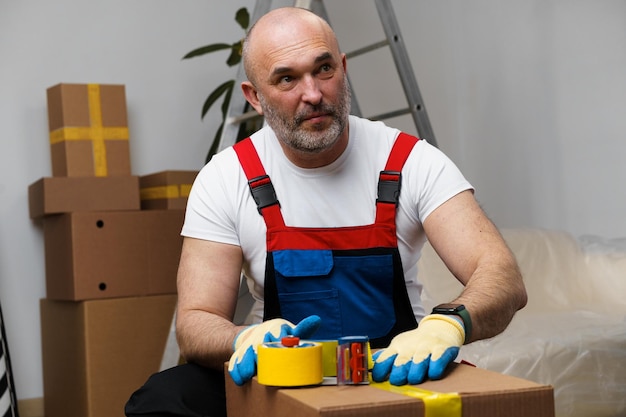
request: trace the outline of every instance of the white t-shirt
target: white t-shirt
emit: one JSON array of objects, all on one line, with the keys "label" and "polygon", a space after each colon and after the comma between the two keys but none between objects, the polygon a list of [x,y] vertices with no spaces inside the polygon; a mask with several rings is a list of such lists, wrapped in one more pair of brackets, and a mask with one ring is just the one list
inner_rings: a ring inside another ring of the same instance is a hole
[{"label": "white t-shirt", "polygon": [[[331,164],[320,168],[306,169],[297,167],[286,158],[273,131],[267,126],[252,135],[252,140],[267,173],[272,180],[286,225],[298,227],[341,227],[373,224],[375,216],[378,178],[385,165],[392,146],[399,131],[377,122],[350,116],[349,125],[349,143],[343,154]],[[251,293],[256,302],[253,311],[254,321],[261,321],[263,313],[263,290],[266,254],[266,226],[251,195],[247,180],[234,150],[228,148],[218,154],[200,171],[190,192],[182,235],[190,237],[237,245],[242,248],[244,259],[244,273]],[[421,223],[434,209],[455,195],[472,187],[452,161],[436,148],[420,139],[411,153],[402,171],[402,186],[396,218],[397,237],[408,292],[416,319],[420,320],[425,314],[420,298],[422,286],[417,279],[417,262],[426,239]]]}]

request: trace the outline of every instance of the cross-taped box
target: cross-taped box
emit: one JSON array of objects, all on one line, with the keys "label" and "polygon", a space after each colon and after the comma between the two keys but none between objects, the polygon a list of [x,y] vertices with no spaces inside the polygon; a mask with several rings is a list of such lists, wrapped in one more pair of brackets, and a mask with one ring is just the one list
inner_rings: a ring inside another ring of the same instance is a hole
[{"label": "cross-taped box", "polygon": [[47,100],[51,155],[53,176],[107,176],[130,175],[131,171],[130,164],[129,136],[125,90],[125,85],[89,84],[68,84],[62,83],[47,89]]}]

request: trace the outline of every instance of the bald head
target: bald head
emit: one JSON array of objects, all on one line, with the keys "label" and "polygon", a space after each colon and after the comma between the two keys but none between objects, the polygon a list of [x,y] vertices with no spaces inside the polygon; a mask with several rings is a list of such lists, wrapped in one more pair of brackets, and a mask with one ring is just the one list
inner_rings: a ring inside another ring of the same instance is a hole
[{"label": "bald head", "polygon": [[250,29],[244,41],[242,55],[244,67],[247,77],[253,84],[257,84],[259,74],[263,59],[268,54],[274,53],[291,47],[296,48],[301,39],[318,37],[334,47],[333,53],[340,54],[338,43],[335,35],[329,24],[323,19],[307,9],[292,7],[285,7],[272,10],[260,18]]}]

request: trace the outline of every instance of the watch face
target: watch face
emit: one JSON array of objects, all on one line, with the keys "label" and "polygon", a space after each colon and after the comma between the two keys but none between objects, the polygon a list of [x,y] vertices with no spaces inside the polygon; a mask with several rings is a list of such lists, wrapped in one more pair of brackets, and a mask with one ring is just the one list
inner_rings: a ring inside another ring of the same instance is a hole
[{"label": "watch face", "polygon": [[457,304],[449,303],[447,304],[442,304],[435,307],[433,311],[440,313],[456,313],[461,310],[465,309],[464,305],[461,304]]}]

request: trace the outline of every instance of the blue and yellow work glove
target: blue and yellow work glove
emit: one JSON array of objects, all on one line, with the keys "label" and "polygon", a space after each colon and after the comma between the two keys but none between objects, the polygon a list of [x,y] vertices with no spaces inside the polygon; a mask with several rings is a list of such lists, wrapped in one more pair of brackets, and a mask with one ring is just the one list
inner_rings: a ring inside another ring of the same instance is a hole
[{"label": "blue and yellow work glove", "polygon": [[465,330],[463,325],[453,317],[437,314],[431,314],[423,318],[416,329],[401,333],[394,337],[388,347],[375,353],[373,357],[374,363],[372,371],[373,381],[380,382],[388,379],[392,385],[418,384],[427,379],[441,379],[446,368],[457,356],[460,348],[463,344],[465,339]]},{"label": "blue and yellow work glove", "polygon": [[248,326],[237,334],[233,343],[234,352],[230,359],[228,369],[229,373],[236,384],[241,386],[248,381],[256,374],[257,362],[257,349],[259,345],[268,342],[277,342],[286,336],[296,336],[302,339],[310,338],[319,327],[321,323],[321,318],[315,314],[304,319],[295,325],[288,321],[283,319],[272,319],[259,324]]}]

